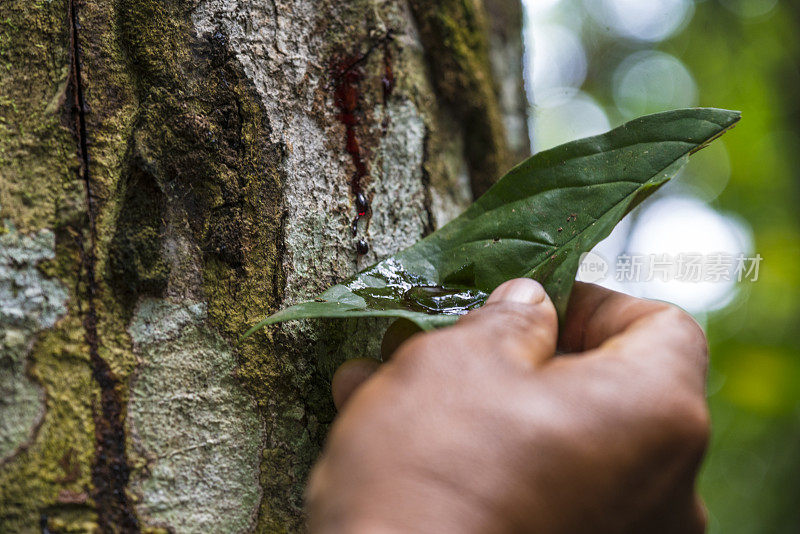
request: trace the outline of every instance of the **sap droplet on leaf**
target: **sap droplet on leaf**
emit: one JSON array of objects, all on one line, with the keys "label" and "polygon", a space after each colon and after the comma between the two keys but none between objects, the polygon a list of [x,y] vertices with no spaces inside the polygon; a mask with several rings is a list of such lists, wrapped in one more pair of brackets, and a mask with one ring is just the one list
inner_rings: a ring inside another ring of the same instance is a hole
[{"label": "sap droplet on leaf", "polygon": [[[382,310],[405,309],[435,315],[462,315],[473,309],[482,305],[489,296],[484,292],[466,287],[434,285],[431,281],[410,273],[395,259],[391,258],[364,271],[361,276],[348,284],[348,289],[363,298],[370,308]],[[474,279],[472,264],[463,267],[457,273],[461,276],[454,277],[460,280]],[[365,279],[370,279],[370,283],[365,283]]]},{"label": "sap droplet on leaf", "polygon": [[438,286],[417,286],[409,289],[403,294],[403,301],[411,310],[432,314],[462,315],[473,309],[482,305],[488,296],[486,293],[473,289],[455,289]]}]

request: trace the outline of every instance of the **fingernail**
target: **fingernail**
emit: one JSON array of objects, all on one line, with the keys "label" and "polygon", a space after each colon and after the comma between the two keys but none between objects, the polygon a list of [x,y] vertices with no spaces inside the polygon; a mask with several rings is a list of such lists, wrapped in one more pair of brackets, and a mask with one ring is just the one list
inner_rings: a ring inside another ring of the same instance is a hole
[{"label": "fingernail", "polygon": [[541,284],[531,279],[522,278],[508,281],[502,284],[495,289],[487,300],[487,303],[509,302],[525,304],[537,304],[543,301],[546,297],[546,293]]}]

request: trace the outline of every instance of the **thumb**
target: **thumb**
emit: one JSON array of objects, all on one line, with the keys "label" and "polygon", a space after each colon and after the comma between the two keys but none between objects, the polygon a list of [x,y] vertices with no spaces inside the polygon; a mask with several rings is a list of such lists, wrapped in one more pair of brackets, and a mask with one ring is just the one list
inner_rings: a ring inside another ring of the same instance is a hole
[{"label": "thumb", "polygon": [[539,365],[554,355],[558,336],[558,322],[556,310],[541,284],[531,279],[521,278],[503,283],[494,290],[483,307],[464,316],[453,329],[468,329],[470,338],[482,344],[486,343],[494,353],[521,361],[527,365]]}]

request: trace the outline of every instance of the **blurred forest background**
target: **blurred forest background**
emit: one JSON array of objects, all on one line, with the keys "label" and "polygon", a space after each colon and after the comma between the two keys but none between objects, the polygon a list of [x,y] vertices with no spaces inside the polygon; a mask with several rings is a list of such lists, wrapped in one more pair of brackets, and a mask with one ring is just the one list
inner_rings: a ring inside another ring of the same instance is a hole
[{"label": "blurred forest background", "polygon": [[709,509],[710,533],[800,533],[800,239],[800,2],[783,0],[525,0],[526,82],[531,103],[532,147],[536,152],[579,137],[600,133],[638,115],[679,107],[706,106],[742,110],[744,119],[730,134],[695,156],[686,170],[625,222],[596,251],[611,262],[620,254],[729,253],[763,257],[756,282],[620,282],[610,277],[603,284],[633,294],[675,302],[693,313],[707,329],[712,350],[708,392],[713,418],[713,438],[699,486]]}]

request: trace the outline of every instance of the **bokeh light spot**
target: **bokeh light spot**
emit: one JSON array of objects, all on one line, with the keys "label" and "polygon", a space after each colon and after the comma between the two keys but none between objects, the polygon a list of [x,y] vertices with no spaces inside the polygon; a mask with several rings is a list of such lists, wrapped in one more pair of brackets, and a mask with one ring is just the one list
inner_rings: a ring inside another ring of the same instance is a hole
[{"label": "bokeh light spot", "polygon": [[523,5],[524,3],[526,13],[533,15],[537,15],[544,12],[548,11],[556,7],[562,0],[523,0]]},{"label": "bokeh light spot", "polygon": [[[638,217],[629,238],[627,252],[632,255],[667,255],[673,259],[682,254],[698,254],[708,258],[720,253],[734,256],[751,253],[752,245],[749,228],[744,222],[722,214],[697,199],[689,197],[666,197],[647,205]],[[704,313],[722,308],[735,297],[736,279],[731,273],[730,279],[691,281],[675,279],[664,280],[657,278],[647,281],[631,281],[630,285],[634,293],[644,297],[672,302],[692,313]]]},{"label": "bokeh light spot", "polygon": [[726,187],[730,179],[731,173],[730,157],[724,140],[719,139],[691,157],[689,164],[673,180],[669,185],[671,190],[685,194],[691,194],[704,201],[709,202],[717,198]]},{"label": "bokeh light spot", "polygon": [[619,35],[637,40],[653,42],[662,41],[677,32],[692,17],[694,5],[691,0],[603,0],[599,10],[596,1],[587,0],[587,10],[600,20],[597,21],[611,28]]},{"label": "bokeh light spot", "polygon": [[609,121],[603,109],[596,101],[586,94],[576,90],[561,89],[551,91],[537,99],[531,122],[531,129],[533,133],[533,150],[536,152],[548,149],[573,140],[602,133],[610,129]]},{"label": "bokeh light spot", "polygon": [[697,86],[691,74],[681,61],[667,53],[656,51],[641,51],[628,56],[615,71],[613,79],[613,91],[615,103],[624,117],[628,119],[647,114],[670,109],[696,106],[698,99]]},{"label": "bokeh light spot", "polygon": [[762,17],[769,14],[778,5],[778,0],[720,0],[723,5],[742,18],[749,19]]},{"label": "bokeh light spot", "polygon": [[579,87],[584,81],[587,71],[587,63],[585,51],[578,36],[569,28],[555,24],[533,24],[528,27],[527,42],[532,43],[533,53],[530,57],[532,64],[532,99],[536,99],[537,95],[554,87]]}]

